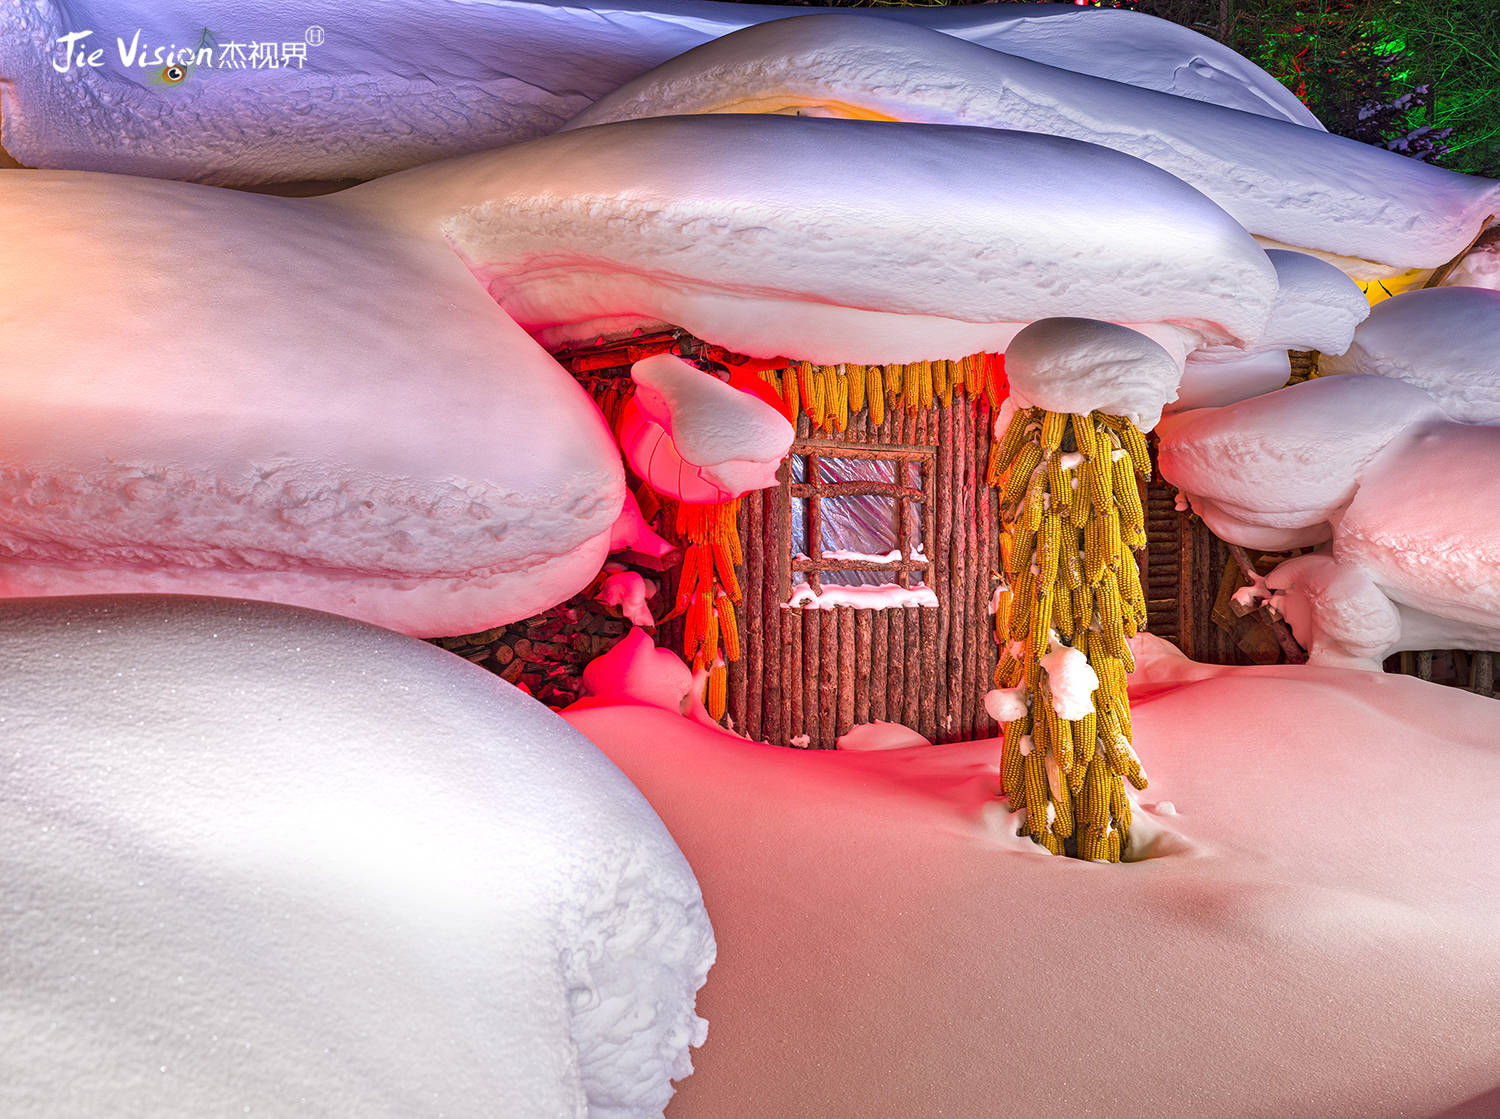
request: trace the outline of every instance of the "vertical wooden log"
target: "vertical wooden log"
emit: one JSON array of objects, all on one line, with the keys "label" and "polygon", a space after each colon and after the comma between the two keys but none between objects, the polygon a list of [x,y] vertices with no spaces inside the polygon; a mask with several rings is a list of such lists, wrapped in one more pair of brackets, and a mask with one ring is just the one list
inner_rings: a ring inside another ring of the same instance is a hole
[{"label": "vertical wooden log", "polygon": [[905,686],[903,723],[913,729],[919,729],[921,718],[921,693],[931,691],[921,674],[920,651],[922,640],[920,607],[903,607],[905,636],[903,650],[905,661]]},{"label": "vertical wooden log", "polygon": [[961,631],[956,623],[954,606],[965,591],[961,576],[953,564],[956,471],[955,462],[961,452],[957,446],[958,418],[963,409],[960,396],[951,406],[940,408],[938,414],[938,447],[934,467],[932,510],[935,540],[928,580],[939,601],[936,641],[938,660],[937,677],[932,683],[939,691],[941,705],[938,717],[941,740],[946,740],[961,721],[962,662],[956,651],[961,648]]},{"label": "vertical wooden log", "polygon": [[891,610],[870,611],[872,632],[871,653],[868,676],[869,686],[869,721],[883,721],[887,719],[887,698],[890,688],[889,636]]},{"label": "vertical wooden log", "polygon": [[790,455],[778,468],[777,475],[780,485],[780,499],[777,504],[777,583],[777,599],[779,603],[787,603],[791,597],[791,569],[790,558],[796,548],[792,535],[790,480]]},{"label": "vertical wooden log", "polygon": [[984,425],[975,409],[970,409],[965,421],[965,442],[968,452],[965,468],[965,547],[967,558],[966,575],[971,586],[964,647],[966,716],[965,738],[989,737],[993,728],[984,711],[982,698],[992,685],[993,668],[989,667],[986,651],[992,646],[993,620],[989,612],[995,581],[989,555],[991,525],[988,504],[984,499],[989,489],[983,478],[988,464],[989,444]]},{"label": "vertical wooden log", "polygon": [[1000,655],[999,644],[993,635],[993,620],[988,614],[988,605],[999,580],[998,574],[1001,569],[1001,545],[998,516],[998,494],[983,481],[994,436],[993,429],[995,414],[984,402],[976,413],[977,452],[974,460],[977,479],[976,493],[979,506],[976,513],[976,520],[987,540],[985,578],[982,594],[986,632],[979,637],[980,686],[973,695],[975,706],[975,726],[993,734],[993,726],[983,708],[983,695],[992,686]]},{"label": "vertical wooden log", "polygon": [[786,651],[781,637],[783,612],[778,595],[780,582],[787,567],[787,554],[780,533],[782,495],[779,489],[762,491],[762,522],[765,533],[763,552],[764,568],[760,585],[761,603],[759,618],[763,632],[759,637],[765,666],[762,678],[763,697],[761,704],[763,713],[761,733],[765,741],[785,745],[784,691],[782,662]]},{"label": "vertical wooden log", "polygon": [[838,715],[836,733],[840,735],[847,733],[855,723],[856,699],[855,691],[857,678],[859,674],[856,662],[855,609],[849,606],[840,606],[835,610],[837,625],[837,667],[836,671]]},{"label": "vertical wooden log", "polygon": [[833,749],[835,745],[839,708],[839,693],[840,689],[837,608],[817,610],[820,635],[821,658],[818,679],[818,697],[821,726],[821,739],[813,744],[822,749]]},{"label": "vertical wooden log", "polygon": [[920,628],[920,643],[918,651],[921,685],[916,689],[920,699],[917,728],[931,743],[939,740],[938,710],[940,694],[945,694],[936,675],[938,609],[933,607],[918,607],[917,611]]},{"label": "vertical wooden log", "polygon": [[811,748],[819,748],[822,741],[822,710],[820,701],[821,637],[819,617],[824,611],[810,607],[802,610],[802,652],[801,671],[802,675],[803,711],[800,733],[807,734]]},{"label": "vertical wooden log", "polygon": [[854,625],[853,667],[854,685],[854,724],[863,724],[871,721],[871,686],[880,686],[880,681],[873,679],[873,617],[876,612],[866,609],[852,610]]},{"label": "vertical wooden log", "polygon": [[[760,491],[753,491],[741,498],[738,512],[737,527],[745,560],[736,570],[742,593],[742,601],[736,608],[741,655],[737,661],[727,661],[728,683],[728,711],[735,730],[753,739],[759,737],[760,657],[750,653],[750,629],[758,604],[758,590],[762,569],[760,558],[761,542],[755,530],[760,524]],[[755,676],[753,719],[756,731],[751,730],[751,674]]]},{"label": "vertical wooden log", "polygon": [[782,683],[787,695],[783,708],[789,713],[784,735],[788,744],[797,737],[806,733],[803,681],[806,667],[803,651],[803,615],[808,609],[783,608],[782,613],[784,659],[785,670]]},{"label": "vertical wooden log", "polygon": [[905,610],[900,607],[893,607],[884,611],[888,616],[888,658],[887,669],[886,720],[901,724],[905,718],[906,684],[906,662],[905,647],[906,643]]}]

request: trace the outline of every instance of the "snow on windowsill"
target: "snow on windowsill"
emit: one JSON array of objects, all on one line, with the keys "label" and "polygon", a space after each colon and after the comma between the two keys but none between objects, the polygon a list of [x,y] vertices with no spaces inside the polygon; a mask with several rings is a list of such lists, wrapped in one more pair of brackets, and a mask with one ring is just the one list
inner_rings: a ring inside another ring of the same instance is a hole
[{"label": "snow on windowsill", "polygon": [[823,588],[821,593],[815,593],[807,582],[799,582],[793,587],[790,599],[782,605],[786,608],[803,608],[832,609],[839,606],[850,606],[863,609],[883,609],[901,607],[938,607],[936,593],[929,587],[904,588],[894,584],[852,586],[830,585]]}]

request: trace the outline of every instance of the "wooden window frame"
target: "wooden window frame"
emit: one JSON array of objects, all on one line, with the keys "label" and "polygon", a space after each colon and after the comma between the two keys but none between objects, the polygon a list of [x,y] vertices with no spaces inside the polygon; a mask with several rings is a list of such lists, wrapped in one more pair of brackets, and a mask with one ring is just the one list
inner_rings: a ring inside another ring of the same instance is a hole
[{"label": "wooden window frame", "polygon": [[[781,602],[791,601],[793,569],[803,571],[814,594],[822,594],[820,574],[829,571],[866,571],[895,573],[897,586],[910,590],[912,571],[928,572],[936,546],[933,509],[936,498],[937,446],[924,444],[866,444],[816,438],[796,438],[779,470],[781,535],[785,541],[779,574]],[[805,533],[809,548],[821,550],[821,499],[853,496],[883,496],[896,498],[897,545],[902,557],[890,562],[838,559],[808,556],[806,563],[796,563],[796,550],[792,535],[791,501],[798,498],[806,499]],[[897,463],[896,481],[820,481],[820,459],[888,460]],[[913,504],[918,506],[919,535],[925,560],[913,558],[910,543],[905,537],[908,514]],[[806,482],[794,482],[790,474],[794,455],[807,459]],[[905,465],[916,464],[921,474],[919,487],[904,485]],[[929,580],[925,584],[936,593]]]}]

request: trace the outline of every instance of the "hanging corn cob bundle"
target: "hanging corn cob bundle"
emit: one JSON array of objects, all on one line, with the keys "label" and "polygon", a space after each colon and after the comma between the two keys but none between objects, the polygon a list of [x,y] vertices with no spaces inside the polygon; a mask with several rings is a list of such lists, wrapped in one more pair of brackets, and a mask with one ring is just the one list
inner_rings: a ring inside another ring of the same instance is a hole
[{"label": "hanging corn cob bundle", "polygon": [[723,719],[727,706],[727,662],[739,660],[740,650],[736,605],[741,601],[741,591],[734,567],[744,561],[737,529],[739,498],[715,504],[679,504],[675,526],[683,545],[683,563],[674,612],[684,615],[684,656],[695,673],[707,670],[706,706],[712,718]]},{"label": "hanging corn cob bundle", "polygon": [[909,413],[938,404],[950,405],[955,395],[963,392],[974,402],[984,395],[992,410],[998,409],[1007,394],[1002,355],[979,353],[965,358],[960,362],[940,360],[884,365],[817,365],[802,360],[778,372],[760,374],[767,383],[776,387],[794,416],[798,410],[807,414],[813,430],[845,431],[850,418],[867,409],[870,423],[880,425],[890,407],[904,407]]},{"label": "hanging corn cob bundle", "polygon": [[[1133,551],[1146,545],[1145,524],[1136,479],[1150,477],[1148,450],[1141,432],[1126,418],[1101,414],[1068,415],[1035,408],[1016,411],[1002,439],[993,446],[987,480],[1001,489],[1003,567],[1009,588],[999,596],[994,625],[1003,651],[996,675],[997,688],[1022,688],[1027,713],[1004,724],[1001,772],[1003,790],[1015,809],[1026,809],[1025,833],[1050,851],[1089,860],[1120,861],[1132,822],[1124,782],[1143,790],[1147,781],[1133,749],[1126,680],[1135,663],[1125,640],[1145,624],[1145,600]],[[1077,679],[1093,688],[1090,704],[1081,704]],[[1080,673],[1079,654],[1088,666]]]}]

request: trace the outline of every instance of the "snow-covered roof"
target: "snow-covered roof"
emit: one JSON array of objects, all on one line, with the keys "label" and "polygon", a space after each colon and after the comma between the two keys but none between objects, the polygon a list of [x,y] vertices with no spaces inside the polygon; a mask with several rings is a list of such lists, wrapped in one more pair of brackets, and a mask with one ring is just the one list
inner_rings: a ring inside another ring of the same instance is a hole
[{"label": "snow-covered roof", "polygon": [[[236,185],[304,179],[366,178],[445,156],[494,147],[547,133],[601,96],[663,61],[722,34],[806,9],[697,0],[657,0],[628,5],[578,5],[556,0],[470,0],[464,3],[329,4],[324,0],[281,0],[257,13],[236,0],[133,0],[126,2],[19,0],[0,9],[0,101],[4,143],[15,157],[30,165],[118,171]],[[1310,114],[1277,82],[1232,51],[1184,27],[1135,13],[1061,5],[989,4],[949,9],[887,10],[891,17],[1055,65],[1317,126]],[[221,54],[174,87],[151,84],[152,69],[122,64],[115,38],[129,47],[137,29],[146,58],[154,48],[193,48],[208,30],[222,49],[239,43],[242,63],[257,40],[274,44],[279,63],[282,43],[305,45],[306,60],[272,68],[220,66]],[[92,32],[83,45],[102,50],[99,67],[56,71],[65,58],[57,40],[80,30]]]},{"label": "snow-covered roof", "polygon": [[659,118],[587,128],[404,172],[334,195],[326,204],[360,208],[378,221],[450,241],[503,308],[549,345],[657,320],[685,327],[702,338],[754,356],[785,355],[824,363],[912,361],[1003,350],[1018,328],[1039,318],[1070,315],[1134,324],[1168,324],[1194,344],[1252,341],[1261,331],[1275,295],[1275,270],[1251,237],[1213,203],[1174,177],[1119,152],[1060,138],[987,129],[758,115]]},{"label": "snow-covered roof", "polygon": [[108,590],[184,591],[281,600],[340,612],[420,635],[469,632],[532,614],[576,592],[598,571],[623,492],[623,471],[612,435],[582,388],[490,301],[442,239],[401,238],[336,205],[89,172],[0,171],[0,457],[0,593],[13,596]]},{"label": "snow-covered roof", "polygon": [[1375,147],[1281,120],[1062,69],[866,14],[833,13],[762,24],[695,48],[602,98],[569,126],[676,113],[799,112],[1018,129],[1093,142],[1124,151],[1173,173],[1216,201],[1252,233],[1280,244],[1379,264],[1389,268],[1434,267],[1454,257],[1500,210],[1500,183],[1452,172]]}]

